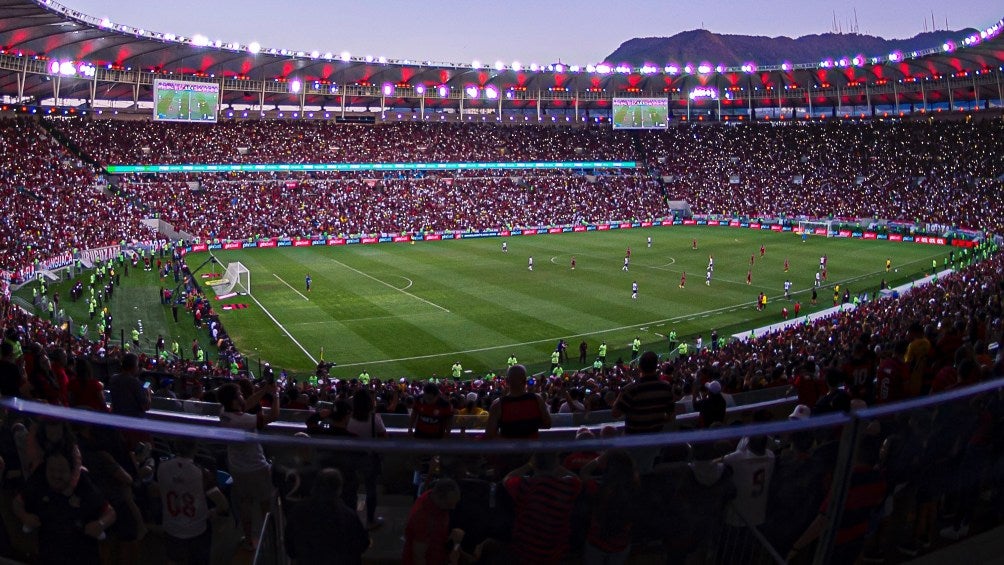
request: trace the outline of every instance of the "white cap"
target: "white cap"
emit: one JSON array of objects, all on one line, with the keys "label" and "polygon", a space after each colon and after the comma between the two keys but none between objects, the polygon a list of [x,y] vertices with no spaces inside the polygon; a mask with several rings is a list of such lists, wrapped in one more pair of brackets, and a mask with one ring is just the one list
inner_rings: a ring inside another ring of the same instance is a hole
[{"label": "white cap", "polygon": [[706,383],[705,386],[711,394],[721,394],[721,384],[716,380]]},{"label": "white cap", "polygon": [[811,409],[807,405],[801,404],[795,407],[793,411],[789,416],[789,420],[805,420],[811,418]]}]

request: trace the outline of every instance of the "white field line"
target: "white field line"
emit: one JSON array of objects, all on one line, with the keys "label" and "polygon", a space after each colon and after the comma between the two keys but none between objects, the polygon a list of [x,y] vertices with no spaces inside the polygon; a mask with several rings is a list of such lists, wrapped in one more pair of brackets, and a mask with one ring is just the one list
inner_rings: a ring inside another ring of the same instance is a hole
[{"label": "white field line", "polygon": [[406,290],[398,288],[390,284],[364,272],[354,268],[339,261],[332,259],[333,262],[356,273],[364,276],[388,287],[394,290],[421,301],[450,314],[450,310],[437,304],[408,292]]},{"label": "white field line", "polygon": [[310,300],[304,295],[297,290],[287,282],[277,275],[278,274],[273,273],[273,276],[300,296],[306,301]]},{"label": "white field line", "polygon": [[299,341],[295,339],[285,327],[257,300],[257,298],[250,294],[247,294],[277,326],[294,342],[314,365],[318,365],[318,361],[307,351]]}]

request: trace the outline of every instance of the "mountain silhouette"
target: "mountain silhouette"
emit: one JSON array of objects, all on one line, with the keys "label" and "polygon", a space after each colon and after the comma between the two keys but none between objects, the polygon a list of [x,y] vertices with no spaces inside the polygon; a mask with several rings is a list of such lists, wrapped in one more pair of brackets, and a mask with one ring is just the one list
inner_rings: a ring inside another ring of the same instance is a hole
[{"label": "mountain silhouette", "polygon": [[705,30],[684,31],[670,37],[634,38],[623,43],[604,60],[609,63],[641,66],[647,63],[660,67],[669,62],[683,66],[685,63],[736,66],[751,62],[761,65],[775,65],[786,61],[793,63],[810,63],[830,59],[851,58],[858,55],[869,57],[884,56],[895,51],[901,51],[908,56],[910,52],[940,46],[950,40],[958,42],[959,38],[979,32],[971,28],[954,31],[948,30],[922,33],[907,39],[888,39],[869,35],[846,33],[827,33],[802,36],[797,38],[720,34]]}]

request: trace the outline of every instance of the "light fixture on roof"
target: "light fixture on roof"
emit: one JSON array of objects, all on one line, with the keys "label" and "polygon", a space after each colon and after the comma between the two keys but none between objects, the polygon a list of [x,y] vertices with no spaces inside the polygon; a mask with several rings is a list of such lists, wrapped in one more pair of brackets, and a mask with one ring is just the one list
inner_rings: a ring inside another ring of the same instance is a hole
[{"label": "light fixture on roof", "polygon": [[504,63],[503,62],[499,60],[500,61],[496,61],[494,66],[497,71],[503,71],[506,67]]},{"label": "light fixture on roof", "polygon": [[522,70],[522,68],[523,68],[521,63],[517,61],[514,61],[511,66],[512,70],[517,71],[517,72]]},{"label": "light fixture on roof", "polygon": [[478,87],[474,85],[469,85],[464,89],[469,98],[474,99],[478,98],[479,91]]},{"label": "light fixture on roof", "polygon": [[289,91],[295,94],[300,92],[302,85],[299,79],[295,79],[289,82]]},{"label": "light fixture on roof", "polygon": [[204,47],[209,45],[210,40],[206,37],[202,35],[197,34],[192,37],[191,42],[194,45],[198,47]]},{"label": "light fixture on roof", "polygon": [[258,54],[261,50],[261,45],[257,42],[253,42],[248,45],[248,52],[252,54]]},{"label": "light fixture on roof", "polygon": [[393,94],[394,90],[394,85],[390,83],[384,83],[382,89],[382,90],[384,96],[389,96]]},{"label": "light fixture on roof", "polygon": [[498,91],[496,87],[492,85],[487,85],[484,90],[485,97],[490,100],[494,100],[498,98]]},{"label": "light fixture on roof", "polygon": [[343,51],[340,55],[340,59],[345,62],[349,62],[351,58],[351,54],[347,51]]},{"label": "light fixture on roof", "polygon": [[311,58],[312,58],[316,59],[320,57],[320,52],[316,50],[315,50],[310,53]]},{"label": "light fixture on roof", "polygon": [[426,90],[424,85],[420,84],[419,84],[415,86],[415,92],[420,95],[424,95]]},{"label": "light fixture on roof", "polygon": [[482,66],[481,65],[480,61],[476,60],[474,60],[471,64],[472,69],[478,69]]},{"label": "light fixture on roof", "polygon": [[449,88],[447,85],[443,84],[438,86],[438,93],[441,98],[446,98],[449,94]]}]

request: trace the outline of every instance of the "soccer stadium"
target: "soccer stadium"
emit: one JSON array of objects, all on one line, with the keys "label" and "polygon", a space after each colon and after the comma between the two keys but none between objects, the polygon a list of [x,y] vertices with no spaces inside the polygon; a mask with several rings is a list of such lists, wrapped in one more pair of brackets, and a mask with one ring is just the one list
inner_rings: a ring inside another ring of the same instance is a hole
[{"label": "soccer stadium", "polygon": [[998,560],[1004,517],[1004,239],[1004,19],[915,52],[840,53],[821,61],[763,61],[729,65],[675,60],[635,66],[615,60],[586,65],[461,64],[299,51],[152,31],[80,12],[51,0],[0,0],[0,301],[3,337],[0,364],[0,559],[5,563],[686,563],[888,563]]}]

